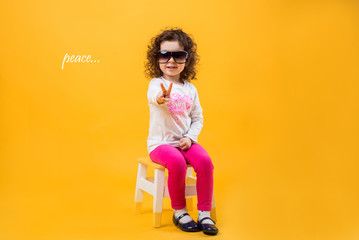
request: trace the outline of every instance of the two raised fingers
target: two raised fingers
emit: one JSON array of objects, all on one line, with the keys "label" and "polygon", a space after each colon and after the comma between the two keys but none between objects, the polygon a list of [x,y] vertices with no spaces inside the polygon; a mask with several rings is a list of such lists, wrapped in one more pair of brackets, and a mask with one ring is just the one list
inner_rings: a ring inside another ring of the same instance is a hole
[{"label": "two raised fingers", "polygon": [[170,85],[167,91],[166,89],[162,83],[160,84],[163,92],[163,96],[168,97],[170,97],[170,95],[173,83],[170,83]]},{"label": "two raised fingers", "polygon": [[158,98],[157,96],[157,101],[160,103],[169,102],[170,100],[170,95],[173,83],[170,83],[170,85],[167,91],[166,89],[162,83],[160,84],[162,89],[162,94],[159,94]]}]

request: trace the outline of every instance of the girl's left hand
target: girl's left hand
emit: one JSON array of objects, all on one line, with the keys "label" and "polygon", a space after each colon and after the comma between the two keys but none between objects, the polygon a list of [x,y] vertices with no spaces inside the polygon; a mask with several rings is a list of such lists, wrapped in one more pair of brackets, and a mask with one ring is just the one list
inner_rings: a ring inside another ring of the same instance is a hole
[{"label": "girl's left hand", "polygon": [[180,139],[179,144],[180,149],[183,150],[187,150],[191,147],[192,143],[192,140],[190,138],[186,137],[183,137],[185,138]]}]

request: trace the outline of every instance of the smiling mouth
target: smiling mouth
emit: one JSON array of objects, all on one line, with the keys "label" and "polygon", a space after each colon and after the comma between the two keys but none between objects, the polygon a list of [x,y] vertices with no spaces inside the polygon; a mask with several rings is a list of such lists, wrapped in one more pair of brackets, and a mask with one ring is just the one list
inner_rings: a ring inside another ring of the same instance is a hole
[{"label": "smiling mouth", "polygon": [[166,67],[172,69],[176,68],[178,67]]}]

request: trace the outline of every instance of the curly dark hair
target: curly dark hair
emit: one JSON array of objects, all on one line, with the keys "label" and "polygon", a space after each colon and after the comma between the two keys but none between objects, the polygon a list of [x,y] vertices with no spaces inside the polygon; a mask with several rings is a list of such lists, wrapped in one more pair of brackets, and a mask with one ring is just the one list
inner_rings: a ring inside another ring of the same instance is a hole
[{"label": "curly dark hair", "polygon": [[161,30],[161,33],[152,38],[147,50],[147,58],[145,62],[145,76],[150,79],[160,77],[162,76],[162,72],[159,66],[157,57],[157,53],[160,49],[160,46],[163,41],[174,41],[178,40],[179,44],[184,50],[188,52],[188,58],[184,70],[180,74],[180,78],[181,80],[190,82],[192,80],[197,80],[196,75],[197,70],[196,67],[199,61],[199,57],[197,53],[197,44],[193,40],[192,35],[185,33],[181,28],[175,27],[167,27]]}]

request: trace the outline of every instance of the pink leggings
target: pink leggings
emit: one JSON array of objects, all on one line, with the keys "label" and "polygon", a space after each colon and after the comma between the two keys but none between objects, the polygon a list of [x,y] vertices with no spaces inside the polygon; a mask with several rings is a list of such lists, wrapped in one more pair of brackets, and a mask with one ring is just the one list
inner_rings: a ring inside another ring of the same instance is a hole
[{"label": "pink leggings", "polygon": [[187,162],[194,168],[197,178],[197,186],[196,184],[198,202],[197,209],[203,211],[210,211],[211,207],[213,190],[213,171],[214,167],[208,154],[204,148],[200,144],[193,143],[190,149],[184,151],[179,148],[166,144],[160,145],[153,150],[149,155],[151,160],[164,166],[168,169],[168,187],[172,208],[177,210],[186,207],[185,194],[185,181],[187,166]]}]

